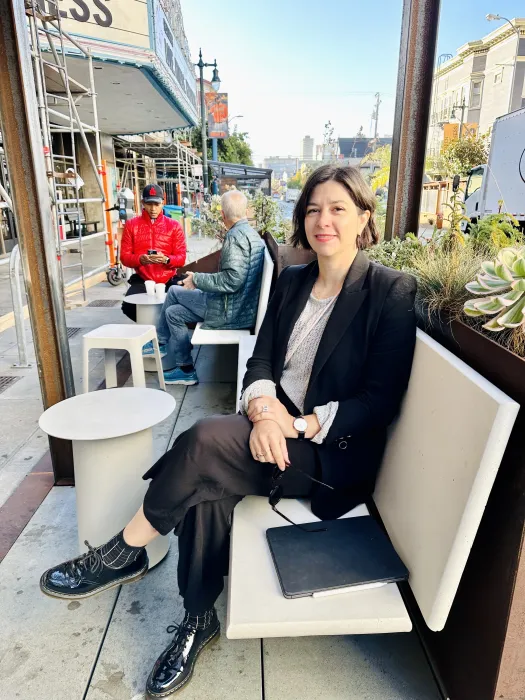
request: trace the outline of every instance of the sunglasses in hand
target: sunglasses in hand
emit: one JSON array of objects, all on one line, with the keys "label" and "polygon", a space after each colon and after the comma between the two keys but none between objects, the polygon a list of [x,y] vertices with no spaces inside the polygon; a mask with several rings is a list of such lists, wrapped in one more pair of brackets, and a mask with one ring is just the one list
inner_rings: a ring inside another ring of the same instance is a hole
[{"label": "sunglasses in hand", "polygon": [[[295,523],[277,509],[276,507],[282,499],[283,495],[283,487],[281,482],[285,472],[280,470],[277,466],[273,469],[271,490],[269,497],[269,503],[273,511],[292,525],[299,528],[307,533],[322,532],[326,531],[326,528],[312,529],[308,529],[299,524]],[[332,490],[335,490],[335,488],[321,481],[316,479],[305,472],[298,467],[290,464],[287,468],[292,468],[300,472],[306,477],[312,481]]]}]

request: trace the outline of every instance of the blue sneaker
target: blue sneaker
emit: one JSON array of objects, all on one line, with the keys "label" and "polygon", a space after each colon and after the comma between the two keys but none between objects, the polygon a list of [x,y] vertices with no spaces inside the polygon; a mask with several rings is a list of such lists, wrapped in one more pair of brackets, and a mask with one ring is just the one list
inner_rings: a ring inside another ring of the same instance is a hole
[{"label": "blue sneaker", "polygon": [[[142,353],[142,357],[154,356],[154,350],[152,341],[150,341],[143,346]],[[167,346],[159,343],[159,347],[160,353],[161,358],[167,355]]]},{"label": "blue sneaker", "polygon": [[178,367],[173,369],[164,371],[165,384],[189,385],[195,385],[199,382],[197,374],[195,370],[191,372],[187,373]]}]

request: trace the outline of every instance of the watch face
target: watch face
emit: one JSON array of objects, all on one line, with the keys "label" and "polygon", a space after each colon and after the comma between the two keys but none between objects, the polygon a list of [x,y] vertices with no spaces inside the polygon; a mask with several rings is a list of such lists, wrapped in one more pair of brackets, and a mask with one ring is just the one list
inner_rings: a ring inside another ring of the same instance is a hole
[{"label": "watch face", "polygon": [[294,427],[298,432],[302,433],[306,432],[308,426],[307,421],[303,418],[296,418],[294,422]]}]

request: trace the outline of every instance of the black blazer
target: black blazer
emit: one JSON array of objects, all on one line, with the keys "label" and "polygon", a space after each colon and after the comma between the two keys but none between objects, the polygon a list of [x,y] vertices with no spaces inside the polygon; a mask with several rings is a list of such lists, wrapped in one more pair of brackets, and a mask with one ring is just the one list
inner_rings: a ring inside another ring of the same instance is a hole
[{"label": "black blazer", "polygon": [[[416,324],[414,305],[417,282],[413,277],[369,261],[365,253],[359,252],[351,267],[322,337],[316,354],[305,400],[304,414],[312,414],[314,407],[333,401],[339,401],[339,409],[323,444],[317,447],[322,470],[322,480],[335,487],[335,492],[320,486],[312,495],[312,511],[323,519],[336,518],[371,496],[386,443],[386,429],[397,413],[409,380],[415,344]],[[243,390],[256,380],[269,379],[276,383],[279,398],[283,393],[279,385],[289,339],[294,326],[305,306],[318,275],[317,261],[305,266],[293,266],[285,269],[279,278],[261,327],[252,357],[248,362],[243,384]]]}]

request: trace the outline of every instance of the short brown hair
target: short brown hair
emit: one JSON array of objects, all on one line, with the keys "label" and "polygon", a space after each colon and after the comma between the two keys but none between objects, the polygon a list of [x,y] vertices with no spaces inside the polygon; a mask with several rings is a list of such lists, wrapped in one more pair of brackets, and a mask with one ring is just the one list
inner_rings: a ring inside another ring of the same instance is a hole
[{"label": "short brown hair", "polygon": [[354,204],[362,211],[370,211],[370,218],[365,228],[358,239],[358,249],[365,249],[377,244],[379,240],[379,232],[375,223],[374,214],[376,207],[376,199],[370,187],[365,181],[359,170],[351,165],[343,167],[332,164],[326,164],[315,170],[309,177],[303,188],[294,210],[293,217],[293,231],[290,241],[294,247],[301,247],[307,250],[311,249],[307,239],[304,222],[305,222],[307,207],[314,190],[318,185],[330,181],[337,182],[345,187]]}]

